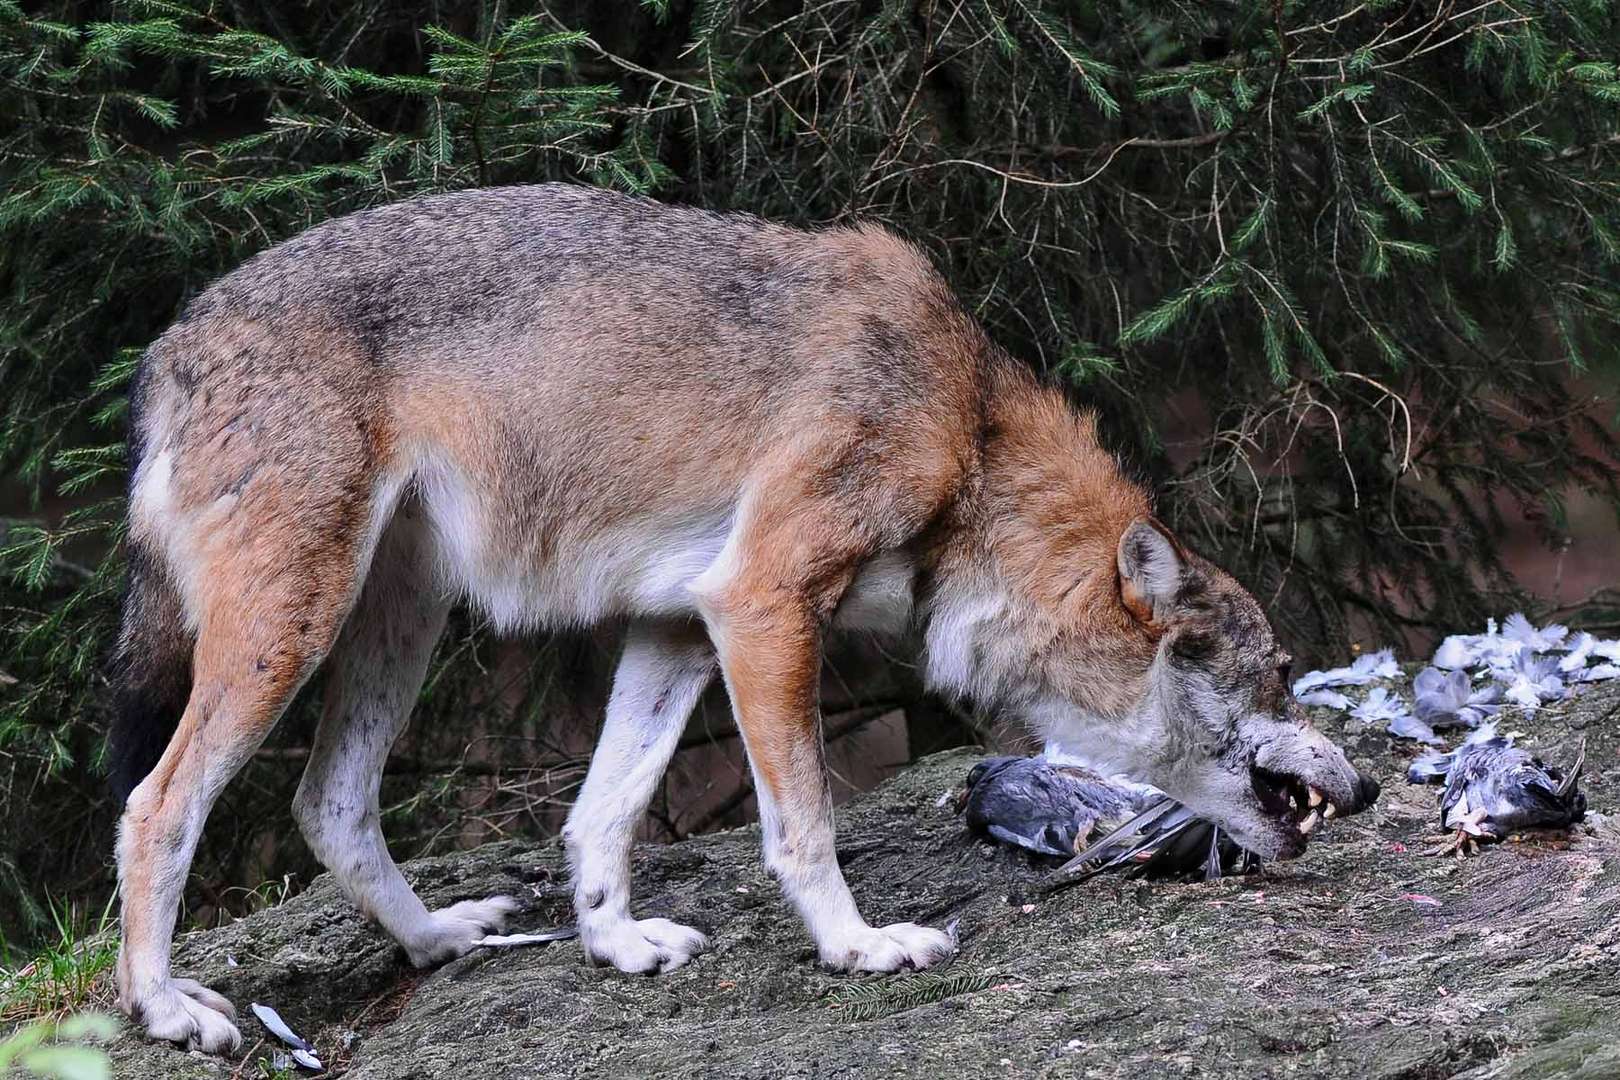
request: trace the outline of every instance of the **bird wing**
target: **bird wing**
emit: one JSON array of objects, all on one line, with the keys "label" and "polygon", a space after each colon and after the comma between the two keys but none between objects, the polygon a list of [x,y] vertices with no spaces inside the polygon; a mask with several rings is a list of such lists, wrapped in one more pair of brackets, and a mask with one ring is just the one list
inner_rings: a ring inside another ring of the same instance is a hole
[{"label": "bird wing", "polygon": [[1442,828],[1450,828],[1453,810],[1457,809],[1459,813],[1466,813],[1472,805],[1479,805],[1479,798],[1469,799],[1468,794],[1470,783],[1467,772],[1459,760],[1454,760],[1445,780],[1445,786],[1440,799],[1440,819]]},{"label": "bird wing", "polygon": [[1223,876],[1224,871],[1221,835],[1218,829],[1212,829],[1210,835],[1209,842],[1203,865],[1203,875],[1205,880],[1215,880]]},{"label": "bird wing", "polygon": [[1042,854],[1060,858],[1073,856],[1075,849],[1075,838],[1079,833],[1074,821],[1048,821],[1026,821],[1014,823],[987,823],[986,830],[989,835],[1000,842]]},{"label": "bird wing", "polygon": [[1444,753],[1432,750],[1426,752],[1413,761],[1408,770],[1407,777],[1409,783],[1418,784],[1430,784],[1444,782],[1450,770],[1456,752]]},{"label": "bird wing", "polygon": [[1197,820],[1192,811],[1174,800],[1166,798],[1154,804],[1090,846],[1058,870],[1057,875],[1076,876],[1078,881],[1128,863],[1146,863],[1162,853],[1165,847],[1185,833]]},{"label": "bird wing", "polygon": [[1211,822],[1167,796],[1155,802],[1063,865],[1040,888],[1044,893],[1081,883],[1110,870],[1123,869],[1128,877],[1163,876],[1209,880],[1232,872],[1247,873],[1261,865],[1258,857],[1237,845]]},{"label": "bird wing", "polygon": [[1561,798],[1567,799],[1575,790],[1584,767],[1585,752],[1586,748],[1583,740],[1575,761],[1569,769],[1558,786],[1555,793]]},{"label": "bird wing", "polygon": [[1540,768],[1533,765],[1521,765],[1495,778],[1486,807],[1488,811],[1488,823],[1499,833],[1504,834],[1520,829],[1557,827],[1570,824],[1573,819],[1573,799],[1557,795],[1559,783]]}]

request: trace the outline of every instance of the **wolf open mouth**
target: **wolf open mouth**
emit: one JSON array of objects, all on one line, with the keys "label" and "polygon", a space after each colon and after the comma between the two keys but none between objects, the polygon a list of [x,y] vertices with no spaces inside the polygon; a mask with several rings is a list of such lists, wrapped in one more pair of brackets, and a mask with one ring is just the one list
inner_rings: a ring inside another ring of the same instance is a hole
[{"label": "wolf open mouth", "polygon": [[1257,765],[1250,766],[1252,788],[1264,812],[1285,826],[1293,826],[1299,834],[1299,847],[1303,848],[1305,840],[1320,821],[1334,817],[1338,811],[1337,807],[1327,799],[1320,789],[1308,785],[1300,778],[1270,770]]}]

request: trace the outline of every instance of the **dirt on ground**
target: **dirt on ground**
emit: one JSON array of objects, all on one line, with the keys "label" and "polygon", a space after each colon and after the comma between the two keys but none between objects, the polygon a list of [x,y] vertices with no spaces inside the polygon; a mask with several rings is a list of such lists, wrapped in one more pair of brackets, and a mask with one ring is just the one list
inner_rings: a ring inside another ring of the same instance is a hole
[{"label": "dirt on ground", "polygon": [[[175,967],[228,995],[243,1013],[244,1058],[225,1062],[124,1036],[114,1047],[115,1075],[130,1077],[264,1077],[271,1042],[246,1005],[267,1002],[314,1042],[332,1074],[363,1080],[582,1076],[765,1077],[945,1076],[1490,1078],[1620,1077],[1620,830],[1605,815],[1620,811],[1620,687],[1607,687],[1533,716],[1507,715],[1500,726],[1551,761],[1568,762],[1585,742],[1590,821],[1566,837],[1502,844],[1468,860],[1425,855],[1437,836],[1436,792],[1401,781],[1414,747],[1323,712],[1316,717],[1385,788],[1376,809],[1320,829],[1305,856],[1247,877],[1199,884],[1157,884],[1107,878],[1044,896],[1037,888],[1050,867],[971,837],[940,797],[958,785],[977,755],[961,750],[930,756],[839,811],[841,861],[871,921],[959,922],[961,953],[943,970],[884,977],[847,978],[820,971],[807,936],[761,868],[756,826],[635,852],[636,913],[692,923],[710,934],[713,949],[679,972],[650,978],[590,967],[574,941],[503,951],[483,949],[428,974],[411,971],[397,946],[364,922],[328,877],[278,908],[180,940]],[[431,906],[502,892],[523,899],[518,929],[552,928],[570,920],[567,877],[556,845],[511,841],[408,864],[404,871]]]}]

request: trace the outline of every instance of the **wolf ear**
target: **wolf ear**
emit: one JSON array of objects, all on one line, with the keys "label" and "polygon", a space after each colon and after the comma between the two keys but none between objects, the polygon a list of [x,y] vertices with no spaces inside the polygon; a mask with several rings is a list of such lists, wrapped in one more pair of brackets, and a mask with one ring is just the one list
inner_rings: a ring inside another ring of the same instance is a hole
[{"label": "wolf ear", "polygon": [[1184,553],[1179,544],[1160,523],[1151,518],[1137,519],[1126,529],[1119,542],[1117,557],[1120,593],[1123,604],[1144,625],[1163,620],[1178,593],[1185,567]]}]

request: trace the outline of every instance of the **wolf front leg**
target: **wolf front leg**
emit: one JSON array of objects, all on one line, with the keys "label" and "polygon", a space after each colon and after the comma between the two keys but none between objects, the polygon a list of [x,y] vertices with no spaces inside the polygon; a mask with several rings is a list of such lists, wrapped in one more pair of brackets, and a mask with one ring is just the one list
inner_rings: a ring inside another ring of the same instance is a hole
[{"label": "wolf front leg", "polygon": [[583,947],[590,960],[630,972],[656,973],[678,968],[707,946],[703,933],[662,918],[635,920],[630,913],[630,853],[634,832],[674,752],[688,716],[714,674],[714,651],[700,628],[644,623],[631,626],[615,675],[603,730],[583,787],[569,817],[564,836],[574,880],[576,913]]},{"label": "wolf front leg", "polygon": [[[825,771],[818,697],[822,629],[854,571],[819,589],[792,587],[753,575],[745,562],[729,579],[701,581],[695,586],[717,652],[755,780],[766,864],[803,920],[825,965],[839,970],[883,972],[927,967],[951,956],[955,946],[944,933],[907,922],[875,929],[862,917],[837,862],[831,802]],[[730,562],[724,555],[718,569]]]}]

